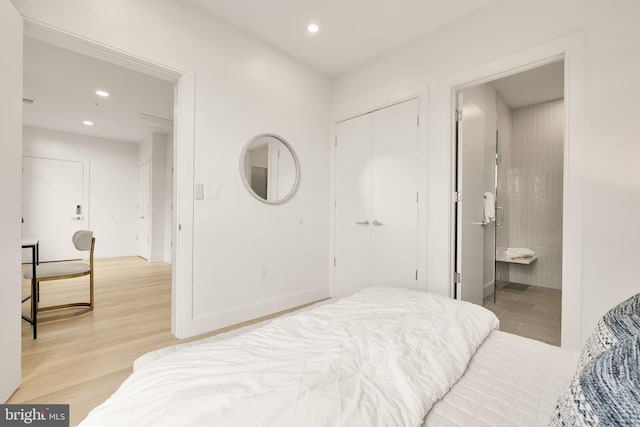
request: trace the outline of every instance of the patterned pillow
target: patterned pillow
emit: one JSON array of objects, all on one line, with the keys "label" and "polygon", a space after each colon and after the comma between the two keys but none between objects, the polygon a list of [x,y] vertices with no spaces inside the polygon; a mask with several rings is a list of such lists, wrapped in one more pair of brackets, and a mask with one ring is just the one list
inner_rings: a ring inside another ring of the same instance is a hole
[{"label": "patterned pillow", "polygon": [[550,426],[640,426],[640,335],[617,344],[598,356],[577,373],[566,393],[559,398]]},{"label": "patterned pillow", "polygon": [[582,351],[578,364],[578,372],[588,363],[604,351],[610,348],[615,344],[634,336],[640,335],[640,292],[614,307],[601,318],[585,345]]}]

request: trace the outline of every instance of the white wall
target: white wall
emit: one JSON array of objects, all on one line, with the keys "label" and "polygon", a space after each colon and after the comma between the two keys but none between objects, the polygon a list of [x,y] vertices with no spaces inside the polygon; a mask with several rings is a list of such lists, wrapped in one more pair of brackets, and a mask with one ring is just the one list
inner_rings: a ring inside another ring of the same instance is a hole
[{"label": "white wall", "polygon": [[88,227],[93,230],[96,238],[95,256],[99,258],[135,255],[136,182],[137,144],[110,140],[44,129],[25,126],[23,130],[23,153],[27,155],[58,159],[76,160],[89,162],[89,220]]},{"label": "white wall", "polygon": [[21,236],[21,202],[22,108],[20,100],[22,96],[22,21],[9,2],[0,2],[0,49],[6,62],[3,66],[3,77],[0,81],[0,146],[2,151],[0,157],[0,194],[2,194],[2,209],[0,209],[0,287],[0,342],[2,346],[0,353],[0,402],[5,403],[21,382],[21,308],[19,302],[21,298],[21,252],[20,248]]},{"label": "white wall", "polygon": [[[183,301],[177,314],[180,336],[192,335],[328,296],[329,175],[330,87],[329,79],[261,42],[249,37],[186,3],[169,0],[114,0],[107,2],[96,0],[64,0],[53,2],[42,0],[13,0],[21,13],[31,19],[188,73],[196,95],[183,92],[178,99],[189,109],[195,108],[195,121],[176,123],[185,127],[194,126],[194,174],[184,179],[220,187],[219,199],[194,202],[185,191],[177,213],[194,211],[192,237],[189,219],[182,216],[177,219],[183,224],[181,237],[189,247],[192,238],[193,261],[185,259],[179,273],[181,287],[175,294]],[[298,155],[302,169],[299,192],[285,205],[271,206],[258,202],[246,192],[239,174],[239,157],[244,144],[255,135],[269,132],[279,134],[292,144]],[[259,280],[258,273],[261,266],[267,266],[267,277]],[[186,280],[191,264],[193,268],[193,280]],[[193,183],[186,182],[182,188],[193,188]],[[177,158],[181,165],[190,159]]]},{"label": "white wall", "polygon": [[168,219],[166,216],[166,199],[171,197],[170,190],[167,186],[166,155],[166,135],[154,133],[152,139],[151,180],[151,241],[150,262],[156,262],[163,261],[165,257],[165,225]]},{"label": "white wall", "polygon": [[[431,82],[580,30],[584,31],[584,88],[578,88],[579,95],[586,97],[584,139],[577,142],[573,154],[582,165],[583,212],[578,220],[582,225],[582,301],[571,302],[582,306],[582,339],[586,338],[599,318],[607,309],[640,289],[635,264],[640,248],[640,184],[636,163],[640,155],[635,118],[637,101],[640,97],[640,86],[634,83],[640,73],[640,51],[637,47],[640,31],[637,21],[640,14],[640,3],[634,0],[616,0],[605,2],[595,0],[539,1],[533,2],[502,0],[468,15],[338,78],[334,84],[333,111],[335,117],[341,117],[414,94],[420,94],[427,99]],[[428,219],[428,288],[448,292],[450,261],[447,251],[449,233],[438,229],[449,220],[446,193],[437,189],[450,178],[443,167],[450,159],[446,141],[430,140],[427,147],[429,156]],[[429,105],[429,126],[438,127],[438,121],[449,119],[439,104],[432,101]]]},{"label": "white wall", "polygon": [[167,259],[171,259],[170,251],[167,250],[167,246],[170,242],[170,237],[171,215],[169,203],[172,199],[171,167],[168,148],[173,146],[167,142],[173,139],[168,134],[153,132],[138,144],[138,166],[148,162],[150,177],[149,200],[149,238],[147,256],[149,262],[163,262]]}]

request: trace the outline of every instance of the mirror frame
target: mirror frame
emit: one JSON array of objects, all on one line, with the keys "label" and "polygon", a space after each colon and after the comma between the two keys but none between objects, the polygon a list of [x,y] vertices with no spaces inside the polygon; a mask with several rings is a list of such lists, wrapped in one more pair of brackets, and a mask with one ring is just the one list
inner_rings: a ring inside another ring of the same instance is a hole
[{"label": "mirror frame", "polygon": [[[242,181],[249,194],[259,201],[266,204],[273,205],[283,204],[293,197],[299,186],[301,172],[300,171],[300,163],[296,153],[292,146],[281,136],[271,133],[262,133],[251,138],[244,146],[240,155],[239,168]],[[273,201],[264,199],[255,193],[247,179],[246,166],[246,157],[250,146],[257,140],[265,137],[270,137],[275,139],[284,144],[291,154],[293,159],[296,170],[295,179],[291,190],[281,199]]]}]

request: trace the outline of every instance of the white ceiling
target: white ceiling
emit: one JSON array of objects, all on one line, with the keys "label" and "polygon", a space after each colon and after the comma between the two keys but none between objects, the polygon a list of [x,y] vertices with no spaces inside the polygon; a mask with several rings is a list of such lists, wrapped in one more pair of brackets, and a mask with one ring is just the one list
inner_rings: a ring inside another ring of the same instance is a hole
[{"label": "white ceiling", "polygon": [[[270,44],[309,65],[329,75],[338,75],[408,42],[434,29],[454,20],[494,1],[488,0],[274,0],[180,0],[197,5],[219,18]],[[321,30],[313,35],[305,30],[310,23],[317,23]]]},{"label": "white ceiling", "polygon": [[[178,0],[193,4],[287,53],[314,68],[329,75],[340,74],[487,4],[495,0],[394,0],[324,0]],[[171,82],[96,58],[91,54],[78,53],[76,48],[66,49],[66,43],[46,43],[33,30],[24,40],[24,97],[35,100],[34,104],[24,106],[24,121],[26,125],[129,142],[140,142],[152,131],[169,131],[169,126],[140,120],[136,116],[141,113],[168,119],[173,118],[173,86]],[[312,35],[305,30],[309,23],[318,23],[321,31]],[[98,88],[110,92],[110,97],[102,98],[94,94]],[[95,126],[83,126],[82,120],[91,120]]]},{"label": "white ceiling", "polygon": [[[35,100],[34,104],[23,104],[25,125],[128,142],[140,142],[153,131],[166,132],[171,126],[140,120],[136,116],[141,113],[173,120],[173,84],[170,82],[31,38],[24,37],[24,68],[23,97]],[[111,94],[108,98],[101,98],[94,93],[99,89],[105,90]],[[85,120],[91,120],[95,126],[86,126],[81,123]]]},{"label": "white ceiling", "polygon": [[499,94],[505,103],[510,107],[514,109],[556,99],[563,98],[564,94],[564,61],[559,61],[547,65],[500,79],[489,83]]}]

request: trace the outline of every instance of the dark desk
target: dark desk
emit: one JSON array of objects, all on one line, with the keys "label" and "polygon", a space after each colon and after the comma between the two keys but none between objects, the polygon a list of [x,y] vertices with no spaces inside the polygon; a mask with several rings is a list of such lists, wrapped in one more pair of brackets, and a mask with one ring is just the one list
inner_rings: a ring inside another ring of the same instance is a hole
[{"label": "dark desk", "polygon": [[39,263],[39,239],[27,237],[22,239],[22,248],[30,248],[32,253],[31,262],[32,260],[32,270],[31,295],[23,299],[22,304],[28,300],[31,300],[31,318],[23,314],[21,318],[33,325],[33,339],[37,339],[37,307],[36,303],[37,293],[37,280],[36,267]]}]

